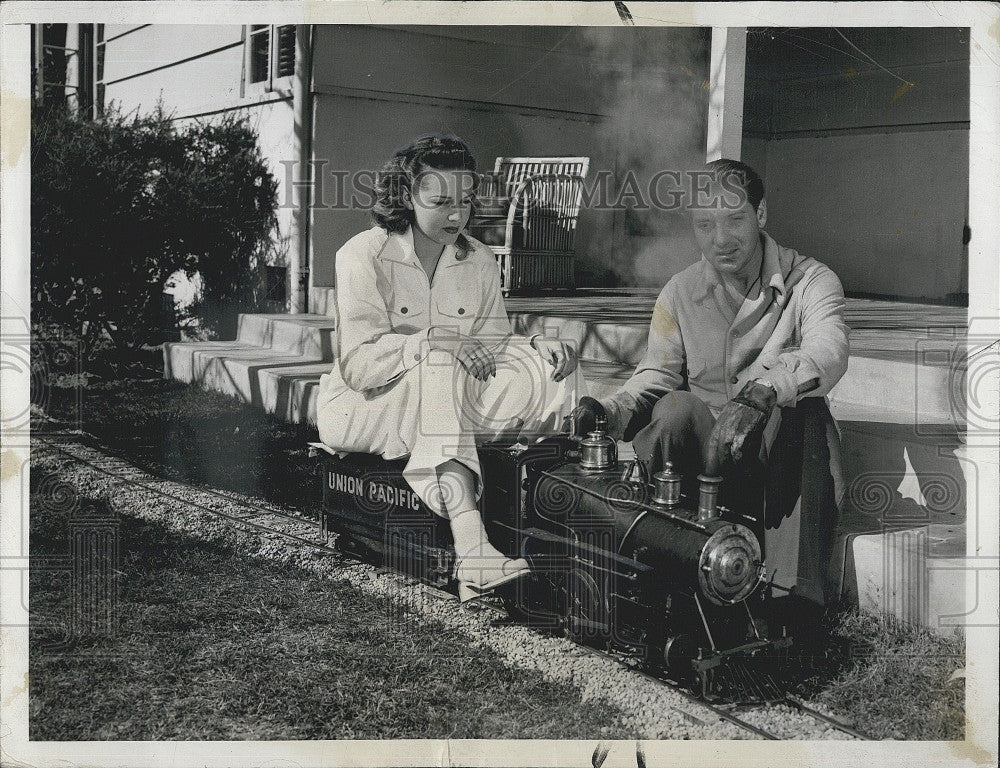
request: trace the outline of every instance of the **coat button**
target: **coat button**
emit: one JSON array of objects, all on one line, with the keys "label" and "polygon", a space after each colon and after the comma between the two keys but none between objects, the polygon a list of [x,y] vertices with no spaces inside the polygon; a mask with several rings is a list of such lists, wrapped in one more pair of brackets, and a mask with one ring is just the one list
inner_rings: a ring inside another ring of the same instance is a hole
[{"label": "coat button", "polygon": [[414,356],[413,355],[415,361],[419,361],[421,360],[421,356],[419,353],[415,353]]},{"label": "coat button", "polygon": [[731,383],[733,384],[737,384],[739,380],[737,376],[733,376],[732,378],[731,376]]},{"label": "coat button", "polygon": [[460,315],[464,315],[465,311],[465,309],[461,307],[459,308],[458,309],[458,314]]},{"label": "coat button", "polygon": [[402,314],[406,314],[408,312],[408,308],[404,306],[405,307],[401,307],[400,311]]}]

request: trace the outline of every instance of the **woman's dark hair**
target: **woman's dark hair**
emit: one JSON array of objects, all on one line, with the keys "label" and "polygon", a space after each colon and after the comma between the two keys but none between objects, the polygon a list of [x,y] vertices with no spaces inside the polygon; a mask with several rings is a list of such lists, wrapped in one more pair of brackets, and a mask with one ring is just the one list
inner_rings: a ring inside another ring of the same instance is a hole
[{"label": "woman's dark hair", "polygon": [[471,174],[474,194],[479,182],[476,172],[476,161],[466,143],[458,137],[450,134],[429,134],[415,139],[408,145],[397,150],[378,172],[374,189],[375,202],[371,212],[375,223],[389,232],[402,233],[414,222],[414,211],[404,205],[404,190],[411,193],[416,179],[426,170],[465,170]]},{"label": "woman's dark hair", "polygon": [[759,175],[748,165],[736,160],[723,158],[707,163],[705,167],[714,173],[715,181],[721,184],[728,190],[733,191],[737,188],[743,191],[753,208],[757,210],[759,205],[765,194],[764,185]]}]

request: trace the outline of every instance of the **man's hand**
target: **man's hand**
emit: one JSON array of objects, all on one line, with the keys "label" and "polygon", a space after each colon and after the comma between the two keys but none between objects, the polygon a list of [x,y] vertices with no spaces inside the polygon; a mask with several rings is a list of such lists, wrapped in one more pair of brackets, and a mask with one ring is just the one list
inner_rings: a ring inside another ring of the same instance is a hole
[{"label": "man's hand", "polygon": [[540,336],[534,336],[530,344],[540,353],[543,358],[553,366],[552,380],[558,382],[570,375],[577,368],[578,360],[574,345],[558,339],[551,339]]},{"label": "man's hand", "polygon": [[725,462],[730,458],[734,463],[741,461],[743,445],[748,438],[760,435],[768,422],[777,397],[775,390],[769,385],[754,380],[745,385],[737,396],[726,404],[719,416],[708,442],[706,461],[706,474],[719,476]]},{"label": "man's hand", "polygon": [[492,350],[476,338],[456,332],[451,332],[439,327],[433,327],[428,336],[428,340],[432,349],[443,349],[452,354],[468,373],[478,380],[485,381],[490,377],[496,375],[496,359]]},{"label": "man's hand", "polygon": [[578,404],[566,418],[563,425],[563,431],[579,436],[585,436],[596,428],[596,418],[601,417],[607,418],[605,407],[597,400],[588,396],[583,396]]}]

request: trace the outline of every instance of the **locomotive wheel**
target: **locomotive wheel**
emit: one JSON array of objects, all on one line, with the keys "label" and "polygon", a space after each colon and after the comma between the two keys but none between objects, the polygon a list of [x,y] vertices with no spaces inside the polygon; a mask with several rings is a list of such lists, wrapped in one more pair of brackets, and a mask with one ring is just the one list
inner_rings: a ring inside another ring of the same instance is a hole
[{"label": "locomotive wheel", "polygon": [[560,604],[565,633],[568,638],[580,644],[605,645],[610,635],[610,612],[600,587],[595,579],[584,570],[576,568],[569,571],[563,579],[561,585]]},{"label": "locomotive wheel", "polygon": [[511,584],[509,588],[499,589],[497,593],[511,621],[537,629],[551,631],[557,628],[559,622],[552,614],[550,606],[553,587],[550,582],[533,572]]}]

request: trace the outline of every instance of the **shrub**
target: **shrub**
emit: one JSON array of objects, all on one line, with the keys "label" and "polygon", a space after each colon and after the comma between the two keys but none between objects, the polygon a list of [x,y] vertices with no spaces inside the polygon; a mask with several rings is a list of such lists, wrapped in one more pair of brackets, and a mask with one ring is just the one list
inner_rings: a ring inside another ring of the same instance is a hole
[{"label": "shrub", "polygon": [[32,313],[35,326],[60,328],[80,339],[80,352],[86,362],[100,345],[110,343],[118,360],[131,357],[145,344],[158,342],[162,325],[162,295],[168,276],[179,270],[203,275],[203,294],[194,311],[210,334],[235,331],[236,311],[256,311],[262,300],[263,263],[275,224],[276,182],[264,162],[247,121],[230,117],[217,124],[176,125],[159,107],[151,116],[125,116],[112,109],[98,121],[85,120],[59,109],[36,112],[32,124]]},{"label": "shrub", "polygon": [[211,335],[228,338],[235,337],[238,312],[262,310],[266,289],[265,265],[267,253],[273,246],[273,235],[276,225],[277,183],[268,169],[259,149],[256,135],[246,120],[228,116],[219,123],[201,123],[190,126],[184,134],[189,163],[186,174],[171,188],[191,197],[176,201],[179,206],[186,205],[190,213],[185,233],[197,259],[197,269],[202,278],[202,293],[189,311]]}]

